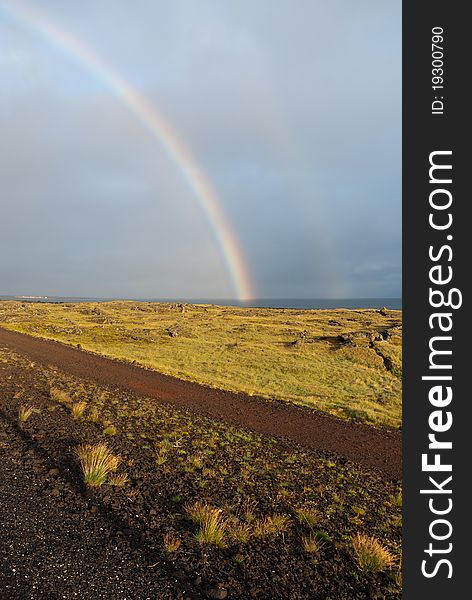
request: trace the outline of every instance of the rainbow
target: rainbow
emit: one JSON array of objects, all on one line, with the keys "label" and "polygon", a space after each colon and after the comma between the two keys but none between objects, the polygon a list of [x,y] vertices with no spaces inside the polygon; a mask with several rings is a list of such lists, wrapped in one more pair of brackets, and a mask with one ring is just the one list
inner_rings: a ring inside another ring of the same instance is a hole
[{"label": "rainbow", "polygon": [[123,104],[147,129],[166,151],[168,155],[179,169],[202,209],[213,232],[235,292],[239,300],[247,300],[253,298],[252,285],[242,250],[235,233],[222,209],[220,201],[210,182],[192,155],[153,104],[133,87],[125,81],[121,75],[92,49],[71,33],[31,7],[22,2],[6,3],[0,6],[11,18],[44,37],[49,43],[53,43],[70,54],[109,88]]}]

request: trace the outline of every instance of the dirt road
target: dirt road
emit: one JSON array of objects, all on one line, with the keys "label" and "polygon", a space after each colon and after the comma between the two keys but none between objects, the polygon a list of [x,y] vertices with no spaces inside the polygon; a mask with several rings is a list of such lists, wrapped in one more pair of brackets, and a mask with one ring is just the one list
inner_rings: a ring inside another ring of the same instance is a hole
[{"label": "dirt road", "polygon": [[400,432],[381,430],[362,424],[344,421],[314,410],[285,403],[212,388],[165,375],[127,363],[99,356],[58,342],[36,338],[0,328],[0,344],[5,346],[43,365],[53,365],[71,375],[92,380],[103,385],[116,386],[125,391],[129,391],[169,403],[180,409],[185,409],[238,426],[246,427],[259,433],[267,434],[291,441],[315,450],[329,451],[369,467],[381,470],[391,477],[401,477],[401,457],[402,437]]}]

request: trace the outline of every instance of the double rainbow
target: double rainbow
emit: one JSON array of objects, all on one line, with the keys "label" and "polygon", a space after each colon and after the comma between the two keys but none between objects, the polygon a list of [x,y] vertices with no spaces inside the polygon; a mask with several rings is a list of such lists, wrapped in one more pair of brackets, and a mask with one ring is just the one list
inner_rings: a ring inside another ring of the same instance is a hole
[{"label": "double rainbow", "polygon": [[188,149],[159,112],[155,105],[150,103],[146,97],[123,79],[120,73],[99,56],[93,49],[64,28],[30,6],[20,1],[1,3],[0,8],[16,21],[44,37],[49,43],[53,43],[70,54],[112,90],[125,107],[140,121],[161,145],[178,168],[201,207],[212,230],[236,295],[239,300],[245,300],[253,298],[252,286],[242,250],[236,235],[223,210],[219,199],[210,182]]}]

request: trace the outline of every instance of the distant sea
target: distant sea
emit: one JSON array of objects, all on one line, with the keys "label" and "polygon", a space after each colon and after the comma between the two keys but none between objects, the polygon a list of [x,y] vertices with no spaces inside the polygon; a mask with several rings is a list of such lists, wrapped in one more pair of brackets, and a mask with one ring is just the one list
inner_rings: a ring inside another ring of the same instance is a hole
[{"label": "distant sea", "polygon": [[[132,301],[155,302],[170,302],[204,304],[210,304],[224,306],[235,306],[261,308],[282,308],[305,309],[328,309],[345,308],[349,309],[368,308],[379,309],[383,307],[402,310],[402,298],[353,298],[331,299],[254,299],[250,301],[240,301],[232,299],[207,299],[195,298],[191,299],[173,298],[157,299],[141,298],[128,300]],[[18,300],[28,302],[59,303],[106,302],[119,300],[123,301],[123,298],[68,297],[50,296],[46,297],[42,296],[35,297],[31,296],[0,296],[0,300]]]}]

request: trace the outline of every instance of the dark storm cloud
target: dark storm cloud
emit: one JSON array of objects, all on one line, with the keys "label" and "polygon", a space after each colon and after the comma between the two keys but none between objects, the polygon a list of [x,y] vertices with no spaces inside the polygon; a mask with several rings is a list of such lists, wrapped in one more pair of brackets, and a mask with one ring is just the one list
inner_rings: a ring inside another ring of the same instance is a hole
[{"label": "dark storm cloud", "polygon": [[[301,1],[293,2],[206,1],[140,2],[63,3],[43,0],[33,6],[86,41],[157,105],[197,158],[213,184],[241,242],[258,297],[400,296],[401,292],[400,217],[400,130],[401,6],[396,2]],[[228,297],[234,295],[215,238],[183,177],[164,151],[99,78],[66,53],[0,10],[0,72],[3,92],[0,96],[2,215],[0,223],[0,293],[142,296]]]}]

